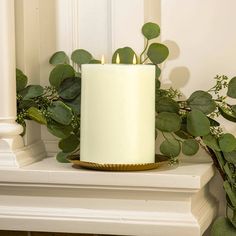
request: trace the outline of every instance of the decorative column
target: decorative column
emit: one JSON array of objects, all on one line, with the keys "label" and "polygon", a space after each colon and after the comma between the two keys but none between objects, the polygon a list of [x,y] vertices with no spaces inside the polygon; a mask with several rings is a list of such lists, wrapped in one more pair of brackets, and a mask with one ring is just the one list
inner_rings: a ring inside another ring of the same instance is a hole
[{"label": "decorative column", "polygon": [[16,123],[16,87],[15,72],[16,68],[15,63],[15,23],[14,4],[14,0],[0,0],[0,53],[1,57],[0,64],[0,69],[1,73],[0,80],[0,145],[0,168],[4,167],[11,168],[17,167],[31,163],[35,160],[32,159],[33,154],[31,149],[24,147],[23,139],[20,135],[24,129]]}]

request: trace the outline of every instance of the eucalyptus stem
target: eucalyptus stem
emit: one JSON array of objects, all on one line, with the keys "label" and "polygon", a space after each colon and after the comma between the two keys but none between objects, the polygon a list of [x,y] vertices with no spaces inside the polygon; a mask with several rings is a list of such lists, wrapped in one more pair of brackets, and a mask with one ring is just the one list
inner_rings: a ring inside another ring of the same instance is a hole
[{"label": "eucalyptus stem", "polygon": [[171,136],[177,141],[181,143],[183,143],[183,141],[179,139],[171,132]]},{"label": "eucalyptus stem", "polygon": [[212,149],[208,148],[205,148],[208,150],[208,154],[209,154],[215,166],[219,172],[223,180],[227,179],[226,178],[226,176],[219,164],[218,160],[215,153]]},{"label": "eucalyptus stem", "polygon": [[220,99],[214,99],[215,102],[224,102]]},{"label": "eucalyptus stem", "polygon": [[149,40],[146,40],[146,43],[144,49],[140,55],[140,64],[143,64],[147,59],[147,58],[143,61],[142,62],[142,57],[147,49],[149,44]]},{"label": "eucalyptus stem", "polygon": [[217,86],[216,84],[215,86],[214,86],[208,90],[207,91],[208,93],[213,92],[214,92]]},{"label": "eucalyptus stem", "polygon": [[186,111],[191,111],[191,109],[186,107],[182,107],[179,109]]},{"label": "eucalyptus stem", "polygon": [[211,156],[211,154],[209,150],[206,146],[201,143],[201,140],[195,139],[203,150],[205,150],[206,153]]},{"label": "eucalyptus stem", "polygon": [[147,59],[148,61],[148,57],[147,57],[140,63],[143,64]]},{"label": "eucalyptus stem", "polygon": [[164,132],[161,132],[163,136],[165,139],[166,140],[168,141],[168,139],[165,135]]}]

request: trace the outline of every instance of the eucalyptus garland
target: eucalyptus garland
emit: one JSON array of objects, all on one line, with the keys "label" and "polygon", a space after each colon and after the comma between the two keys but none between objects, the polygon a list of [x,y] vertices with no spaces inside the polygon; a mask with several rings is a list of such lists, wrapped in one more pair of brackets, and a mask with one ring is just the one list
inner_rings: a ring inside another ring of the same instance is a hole
[{"label": "eucalyptus garland", "polygon": [[[160,35],[160,28],[157,24],[149,22],[142,27],[142,32],[146,42],[143,52],[139,55],[130,47],[119,48],[113,53],[112,61],[114,64],[118,52],[120,57],[120,63],[125,64],[132,64],[133,58],[135,56],[139,64],[149,63],[155,65],[156,71],[156,134],[164,136],[164,140],[160,145],[160,152],[173,164],[178,162],[178,157],[181,152],[185,155],[190,156],[194,155],[198,152],[199,148],[203,148],[211,157],[216,167],[219,171],[224,181],[224,188],[226,192],[227,204],[227,218],[221,218],[216,221],[212,229],[212,235],[235,235],[236,231],[236,138],[230,133],[224,133],[217,119],[220,115],[230,122],[236,122],[236,105],[230,103],[228,98],[236,99],[236,77],[230,79],[224,75],[217,75],[214,79],[216,84],[207,91],[199,90],[192,93],[188,99],[183,99],[180,92],[170,87],[169,89],[162,89],[161,84],[159,79],[161,72],[159,65],[166,60],[169,54],[168,48],[162,44],[151,41]],[[28,80],[25,74],[21,71],[17,69],[16,73],[17,89],[17,122],[26,128],[25,120],[33,120],[43,125],[47,126],[48,131],[60,139],[58,146],[62,150],[57,155],[58,162],[68,162],[68,158],[73,154],[79,154],[80,148],[80,113],[81,91],[81,64],[87,64],[102,63],[93,57],[91,53],[83,49],[77,49],[72,53],[70,57],[64,52],[60,51],[53,54],[49,61],[53,67],[49,77],[50,86],[43,87],[39,85],[27,85]]]}]

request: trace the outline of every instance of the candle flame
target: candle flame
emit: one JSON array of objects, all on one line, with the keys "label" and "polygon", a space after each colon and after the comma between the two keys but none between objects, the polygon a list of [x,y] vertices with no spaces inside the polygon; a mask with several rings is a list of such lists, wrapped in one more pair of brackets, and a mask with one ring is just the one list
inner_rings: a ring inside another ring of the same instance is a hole
[{"label": "candle flame", "polygon": [[133,64],[137,64],[137,62],[136,55],[134,53],[133,60]]},{"label": "candle flame", "polygon": [[120,58],[119,53],[117,53],[116,60],[116,64],[120,64]]},{"label": "candle flame", "polygon": [[104,55],[102,55],[101,62],[101,64],[105,64],[105,59]]}]

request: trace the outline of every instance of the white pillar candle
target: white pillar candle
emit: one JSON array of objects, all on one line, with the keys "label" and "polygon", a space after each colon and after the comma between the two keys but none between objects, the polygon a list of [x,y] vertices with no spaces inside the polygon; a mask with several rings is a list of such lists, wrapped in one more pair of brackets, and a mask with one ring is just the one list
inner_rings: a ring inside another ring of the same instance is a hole
[{"label": "white pillar candle", "polygon": [[126,164],[153,163],[155,158],[155,67],[151,65],[126,65],[108,64],[104,65],[98,64],[82,65],[82,92],[81,115],[81,140],[80,155],[82,161],[111,164]]}]

